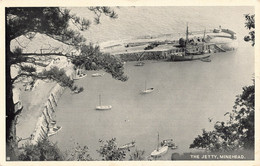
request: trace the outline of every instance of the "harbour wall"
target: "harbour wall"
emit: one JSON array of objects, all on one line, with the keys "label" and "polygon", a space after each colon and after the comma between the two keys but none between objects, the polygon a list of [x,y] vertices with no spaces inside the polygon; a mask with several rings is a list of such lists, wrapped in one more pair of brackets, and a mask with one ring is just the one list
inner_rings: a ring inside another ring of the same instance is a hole
[{"label": "harbour wall", "polygon": [[[39,141],[47,137],[49,133],[51,128],[53,127],[53,123],[55,122],[55,112],[57,105],[58,107],[58,102],[63,93],[66,88],[57,83],[56,83],[54,87],[52,88],[48,97],[45,102],[44,107],[43,105],[42,111],[40,117],[38,117],[37,123],[33,132],[32,135],[30,142],[33,144],[35,144]],[[75,71],[72,64],[71,64],[66,67],[66,73],[72,80],[75,76]]]},{"label": "harbour wall", "polygon": [[[39,141],[47,137],[50,132],[56,124],[55,119],[55,111],[59,100],[63,93],[66,88],[62,86],[58,83],[51,81],[43,82],[45,81],[40,81],[38,86],[31,88],[31,92],[23,92],[28,96],[24,98],[22,97],[20,102],[25,105],[25,109],[19,118],[19,123],[17,127],[19,129],[19,133],[16,134],[20,138],[24,139],[20,140],[18,146],[20,147],[24,145],[28,141],[33,144],[35,144]],[[66,71],[66,75],[70,77],[71,79],[75,78],[76,73],[71,62],[68,62],[66,58],[59,58],[62,59],[58,62],[52,63],[52,62],[45,68],[47,69],[55,66]]]},{"label": "harbour wall", "polygon": [[[121,60],[126,61],[130,61],[147,60],[162,60],[167,58],[165,54],[163,52],[159,51],[155,52],[151,52],[137,53],[127,53],[115,55],[116,56],[120,58]],[[142,58],[139,57],[142,56]]]},{"label": "harbour wall", "polygon": [[32,134],[31,140],[30,140],[32,144],[36,144],[38,140],[39,141],[47,137],[50,130],[51,124],[54,120],[55,114],[55,110],[57,106],[58,101],[63,93],[65,89],[65,87],[63,87],[58,84],[56,84],[52,89],[50,94],[45,103],[43,109],[42,107],[42,112],[40,116],[37,121],[37,123],[35,127],[35,129]]},{"label": "harbour wall", "polygon": [[[162,51],[156,51],[150,50],[152,51],[136,52],[127,52],[119,54],[114,55],[119,58],[123,61],[130,61],[149,60],[166,60],[170,59],[170,58],[173,53],[182,54],[183,54],[183,50],[180,48],[174,48],[174,49]],[[234,44],[234,43],[230,42],[232,43],[223,43],[211,44],[209,45],[209,49],[214,53],[222,52],[231,51],[237,48]]]}]

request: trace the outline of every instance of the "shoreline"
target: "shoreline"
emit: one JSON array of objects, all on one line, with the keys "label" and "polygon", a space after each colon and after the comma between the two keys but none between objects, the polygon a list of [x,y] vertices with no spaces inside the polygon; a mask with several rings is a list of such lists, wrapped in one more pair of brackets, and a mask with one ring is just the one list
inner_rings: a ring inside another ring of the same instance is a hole
[{"label": "shoreline", "polygon": [[[18,144],[19,147],[28,141],[33,144],[36,144],[38,140],[42,140],[43,138],[47,137],[51,127],[51,122],[55,120],[55,111],[59,100],[66,88],[67,87],[62,87],[59,83],[52,81],[47,81],[39,80],[37,84],[31,88],[31,91],[21,90],[21,85],[16,85],[20,90],[18,99],[22,102],[24,106],[24,110],[23,110],[21,115],[18,120],[19,122],[17,125],[17,134],[18,138],[22,139]],[[67,75],[72,79],[73,79],[76,73],[73,68],[73,64],[67,62],[67,58],[63,57],[62,56],[62,60],[57,64],[50,62],[47,67],[50,68],[53,66],[56,66],[65,70]]]}]

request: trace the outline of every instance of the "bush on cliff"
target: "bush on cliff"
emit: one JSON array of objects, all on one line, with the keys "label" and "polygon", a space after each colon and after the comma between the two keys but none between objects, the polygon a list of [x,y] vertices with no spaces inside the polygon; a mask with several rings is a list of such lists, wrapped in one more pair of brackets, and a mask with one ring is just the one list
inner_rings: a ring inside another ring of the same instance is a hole
[{"label": "bush on cliff", "polygon": [[249,35],[245,36],[244,39],[244,40],[248,42],[252,42],[252,46],[256,45],[255,44],[255,14],[251,15],[250,14],[246,14],[245,16],[246,22],[245,21],[245,26],[249,31],[250,29]]},{"label": "bush on cliff", "polygon": [[19,160],[26,161],[60,161],[64,160],[63,154],[62,153],[57,146],[57,145],[51,142],[47,139],[43,139],[43,140],[39,142],[35,145],[29,144],[31,143],[26,143],[22,149],[23,150],[19,156]]},{"label": "bush on cliff", "polygon": [[255,84],[243,87],[243,91],[241,95],[238,95],[235,101],[232,112],[228,112],[224,115],[229,115],[229,120],[226,122],[216,122],[214,126],[214,131],[209,131],[203,130],[203,133],[196,138],[195,138],[193,142],[190,146],[190,148],[201,148],[213,152],[227,152],[237,150],[254,150],[255,137],[254,136],[255,127],[254,123],[255,105]]},{"label": "bush on cliff", "polygon": [[65,160],[68,161],[91,161],[93,160],[89,154],[88,151],[88,147],[86,146],[82,146],[78,144],[80,143],[74,143],[75,146],[71,149],[66,151],[65,154]]},{"label": "bush on cliff", "polygon": [[108,160],[112,161],[113,160],[117,160],[121,161],[121,160],[125,159],[126,155],[126,154],[125,150],[119,149],[116,142],[116,138],[112,138],[111,140],[103,141],[104,140],[99,140],[100,144],[101,143],[103,144],[101,145],[99,150],[96,151],[100,154],[100,155],[102,158],[102,160]]}]

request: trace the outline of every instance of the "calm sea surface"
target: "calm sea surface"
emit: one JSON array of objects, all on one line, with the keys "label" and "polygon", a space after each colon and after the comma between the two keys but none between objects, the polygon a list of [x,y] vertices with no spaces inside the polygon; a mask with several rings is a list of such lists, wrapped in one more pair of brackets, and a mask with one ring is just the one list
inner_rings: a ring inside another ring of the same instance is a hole
[{"label": "calm sea surface", "polygon": [[[67,90],[59,101],[56,113],[57,124],[62,126],[62,130],[56,135],[53,138],[63,150],[72,147],[74,142],[78,142],[82,145],[88,145],[90,154],[94,159],[100,159],[96,151],[100,147],[99,139],[107,140],[115,137],[120,145],[136,140],[136,149],[144,149],[147,156],[157,147],[157,132],[160,132],[160,140],[164,139],[173,138],[179,147],[176,151],[170,150],[164,159],[170,159],[171,152],[190,152],[189,146],[197,135],[201,133],[203,128],[212,130],[214,122],[221,120],[225,120],[224,114],[232,109],[236,95],[241,94],[243,85],[251,85],[254,71],[254,50],[249,43],[243,42],[244,30],[244,25],[241,24],[239,29],[233,22],[233,28],[242,30],[237,32],[239,48],[233,52],[220,53],[212,55],[210,63],[200,61],[180,62],[172,62],[146,61],[144,67],[138,67],[134,66],[135,62],[127,62],[125,66],[125,71],[129,78],[128,82],[121,82],[114,79],[108,74],[98,78],[90,77],[94,71],[89,71],[88,76],[75,82],[80,86],[84,86],[84,92],[76,95]],[[112,110],[106,111],[96,111],[95,107],[99,104],[98,95],[102,94],[102,104],[113,106]],[[156,88],[152,94],[142,95],[139,92],[145,88],[145,81],[148,87]],[[207,15],[207,17],[202,18],[202,23],[206,26],[212,22]],[[243,22],[243,13],[240,15],[242,18],[239,23]],[[191,25],[193,18],[187,14],[190,19]],[[214,118],[210,124],[208,118]],[[239,9],[235,11],[239,14]]]}]

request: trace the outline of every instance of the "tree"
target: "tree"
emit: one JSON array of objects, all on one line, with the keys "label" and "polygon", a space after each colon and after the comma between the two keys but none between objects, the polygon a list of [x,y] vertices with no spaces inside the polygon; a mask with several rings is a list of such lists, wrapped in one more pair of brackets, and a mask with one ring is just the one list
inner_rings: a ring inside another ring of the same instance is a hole
[{"label": "tree", "polygon": [[125,150],[119,149],[116,142],[116,138],[111,138],[113,139],[104,142],[103,140],[99,140],[100,144],[101,143],[103,144],[101,145],[99,150],[96,151],[100,154],[101,157],[102,155],[102,160],[117,160],[121,161],[122,160],[126,157],[126,153]]},{"label": "tree", "polygon": [[250,14],[246,14],[245,17],[246,21],[245,23],[245,27],[250,31],[248,36],[245,36],[244,39],[245,41],[250,42],[248,41],[252,42],[252,46],[256,45],[255,44],[255,14],[251,15]]},{"label": "tree", "polygon": [[238,95],[235,101],[232,112],[227,112],[225,115],[229,116],[229,120],[226,122],[216,122],[214,126],[214,131],[209,131],[203,130],[203,133],[196,138],[195,138],[193,142],[190,146],[190,148],[200,148],[205,149],[212,152],[226,151],[243,150],[254,150],[254,145],[255,141],[254,134],[255,129],[254,128],[254,123],[255,101],[255,84],[243,87],[243,91],[241,95]]},{"label": "tree", "polygon": [[23,149],[23,151],[19,156],[19,160],[26,161],[60,161],[64,160],[64,158],[56,143],[54,144],[47,139],[43,139],[45,140],[40,141],[35,145],[33,145],[27,142],[25,145]]},{"label": "tree", "polygon": [[[29,53],[22,53],[21,49],[17,49],[12,52],[10,47],[11,41],[21,36],[24,36],[29,39],[33,39],[37,33],[43,34],[53,39],[74,47],[79,49],[86,40],[76,29],[82,31],[88,29],[91,23],[91,21],[85,18],[80,18],[75,15],[70,13],[70,11],[64,8],[52,7],[21,7],[17,8],[11,7],[5,9],[6,35],[6,107],[6,144],[7,156],[11,156],[11,159],[16,159],[15,152],[17,148],[16,127],[17,119],[23,108],[15,109],[15,104],[13,100],[13,89],[15,82],[22,78],[27,77],[35,79],[51,79],[56,81],[65,86],[73,87],[73,83],[67,79],[63,71],[57,69],[53,69],[50,71],[45,71],[38,73],[36,69],[41,63],[35,63],[35,57],[56,55],[74,58],[70,56],[62,53],[47,53],[43,54]],[[95,13],[95,22],[99,23],[100,18],[103,14],[112,18],[117,18],[117,14],[109,7],[93,7],[89,9]],[[19,66],[20,72],[15,78],[11,78],[11,66],[15,66]],[[120,76],[124,75],[122,73],[123,68],[119,68]],[[69,26],[71,21],[73,23],[74,27]],[[105,67],[108,68],[109,64]]]},{"label": "tree", "polygon": [[98,70],[103,69],[107,72],[111,74],[113,78],[123,81],[125,81],[129,78],[126,76],[124,76],[123,68],[124,68],[122,61],[118,58],[115,57],[108,54],[105,54],[101,52],[98,46],[94,46],[90,43],[89,45],[83,45],[81,48],[81,52],[79,56],[73,58],[72,62],[76,67],[81,68],[82,68],[82,66],[87,70]]}]

